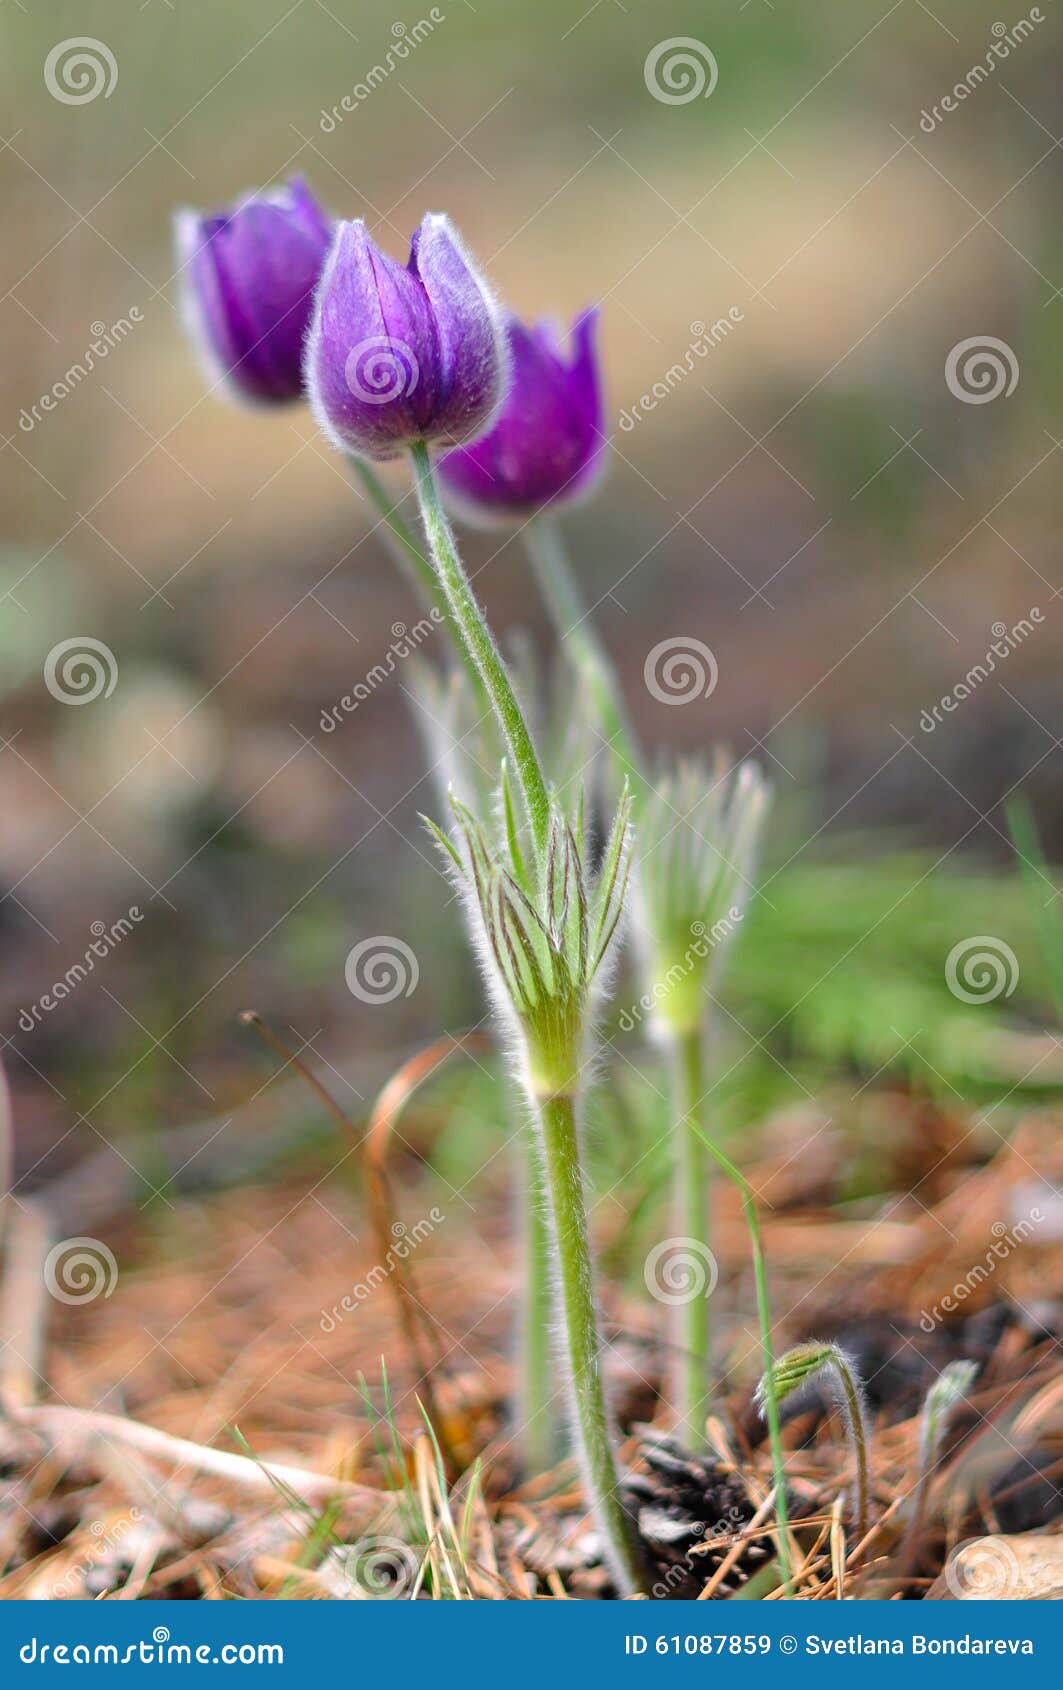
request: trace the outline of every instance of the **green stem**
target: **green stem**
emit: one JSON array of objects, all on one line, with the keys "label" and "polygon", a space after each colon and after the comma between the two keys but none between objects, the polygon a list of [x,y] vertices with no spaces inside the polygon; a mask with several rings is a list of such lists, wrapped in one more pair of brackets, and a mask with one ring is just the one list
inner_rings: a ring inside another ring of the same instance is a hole
[{"label": "green stem", "polygon": [[774,1380],[774,1357],[764,1251],[753,1190],[737,1167],[702,1129],[694,1122],[694,1130],[702,1140],[717,1164],[740,1191],[751,1246],[761,1340],[763,1375],[766,1381],[765,1404],[774,1474],[776,1515],[778,1526],[778,1557],[787,1596],[793,1596],[790,1556],[788,1507],[785,1484],[785,1465],[781,1437],[781,1426]]},{"label": "green stem", "polygon": [[411,447],[416,487],[431,557],[459,636],[478,671],[511,756],[539,861],[545,857],[550,824],[550,799],[536,750],[500,655],[484,617],[476,601],[459,556],[451,526],[440,502],[427,447],[422,441]]},{"label": "green stem", "polygon": [[453,646],[485,715],[490,714],[490,701],[480,673],[466,645],[454,627],[447,600],[432,565],[371,465],[363,458],[351,456],[348,460],[353,477],[359,482],[384,524],[388,548],[404,573],[427,604],[451,630]]},{"label": "green stem", "polygon": [[647,788],[638,744],[628,716],[616,670],[581,601],[558,527],[553,520],[541,514],[525,527],[525,541],[543,597],[560,642],[566,647],[572,662],[585,681],[598,724],[632,790],[636,804]]},{"label": "green stem", "polygon": [[[697,1246],[710,1247],[710,1161],[698,1129],[700,1104],[704,1094],[703,1041],[700,1027],[668,1033],[672,1061],[675,1146],[673,1173],[676,1222],[681,1233]],[[709,1384],[711,1352],[709,1298],[699,1293],[678,1306],[679,1321],[675,1407],[685,1430],[700,1443],[709,1406]]]},{"label": "green stem", "polygon": [[867,1534],[870,1510],[867,1435],[863,1405],[852,1371],[840,1351],[834,1363],[836,1374],[840,1382],[846,1406],[846,1418],[855,1452],[857,1475],[857,1544],[862,1543]]},{"label": "green stem", "polygon": [[522,1205],[524,1282],[520,1340],[519,1393],[519,1430],[525,1475],[532,1476],[549,1470],[557,1455],[552,1398],[550,1325],[552,1316],[550,1227],[543,1201],[542,1180],[537,1148],[530,1132],[523,1133],[523,1163]]},{"label": "green stem", "polygon": [[648,1589],[648,1575],[632,1521],[623,1504],[603,1386],[601,1344],[595,1308],[589,1240],[574,1099],[562,1093],[535,1100],[541,1126],[545,1175],[559,1281],[559,1299],[576,1440],[588,1499],[605,1542],[607,1558],[623,1595]]}]

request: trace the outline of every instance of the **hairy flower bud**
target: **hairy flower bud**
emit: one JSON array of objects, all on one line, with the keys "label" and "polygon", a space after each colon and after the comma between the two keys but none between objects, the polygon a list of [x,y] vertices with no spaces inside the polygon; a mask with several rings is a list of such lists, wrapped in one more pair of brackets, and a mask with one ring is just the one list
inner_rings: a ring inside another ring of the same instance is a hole
[{"label": "hairy flower bud", "polygon": [[505,390],[508,362],[500,315],[491,295],[445,215],[429,215],[415,232],[407,265],[396,264],[374,244],[361,220],[340,224],[319,285],[308,346],[306,369],[309,396],[321,428],[339,449],[380,460],[395,457],[419,441],[453,447],[487,429]]},{"label": "hairy flower bud", "polygon": [[230,208],[210,215],[188,210],[177,213],[175,229],[188,323],[209,367],[237,397],[260,404],[292,402],[303,395],[303,349],[315,291],[332,237],[332,222],[302,182],[296,179],[284,187],[246,196]]}]

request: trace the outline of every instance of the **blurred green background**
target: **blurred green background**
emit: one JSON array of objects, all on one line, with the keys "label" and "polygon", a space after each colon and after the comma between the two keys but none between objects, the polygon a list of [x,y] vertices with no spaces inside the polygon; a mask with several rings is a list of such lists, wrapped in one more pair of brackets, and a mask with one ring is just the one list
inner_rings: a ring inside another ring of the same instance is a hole
[{"label": "blurred green background", "polygon": [[[1000,797],[1021,784],[1055,854],[1061,841],[1058,612],[1063,250],[1060,235],[1061,36],[1056,6],[954,112],[919,123],[1025,13],[967,0],[856,0],[836,9],[765,0],[693,6],[612,0],[397,7],[336,0],[92,0],[30,8],[4,5],[3,255],[0,853],[1,1030],[19,1105],[23,1165],[50,1174],[95,1141],[226,1109],[270,1072],[234,1018],[251,1003],[312,1059],[359,1062],[480,1017],[480,994],[417,812],[436,807],[401,670],[327,739],[317,720],[385,655],[396,625],[417,615],[342,470],[303,409],[242,413],[211,396],[182,333],[169,217],[299,171],[339,216],[361,216],[397,257],[425,210],[450,211],[507,302],[524,314],[564,316],[600,301],[612,452],[605,488],[565,526],[645,739],[665,755],[722,740],[764,759],[779,793],[765,889],[728,993],[741,1105],[799,1095],[831,1073],[907,1072],[921,1037],[947,1083],[975,1079],[988,1023],[950,998],[941,973],[950,945],[972,933],[1000,934],[1020,957],[1019,992],[985,1015],[1035,1025],[1047,1010],[1032,921],[1008,869]],[[520,542],[477,533],[466,552],[496,629],[526,628],[546,661],[551,647]],[[399,935],[421,960],[417,991],[384,1007],[358,1004],[344,985],[346,952],[375,933]],[[714,695],[677,709],[647,693],[642,664],[656,642],[681,633],[709,643],[720,665]],[[51,697],[41,675],[56,643],[83,634],[106,643],[119,665],[114,694],[75,709]],[[48,92],[43,65],[57,43],[83,35],[105,43],[118,69],[110,94],[68,105]],[[695,37],[719,66],[712,96],[669,105],[648,90],[646,56],[670,37]],[[944,365],[959,341],[1004,340],[1019,372],[1011,395],[972,405],[949,391]],[[75,993],[26,1032],[19,1015],[132,905],[144,919]],[[994,623],[1012,626],[1037,606],[1045,620],[932,734],[919,719],[987,653]],[[619,420],[732,307],[735,328],[634,427]],[[125,321],[105,359],[39,420],[31,410],[100,332]],[[326,115],[405,39],[408,56],[330,130]],[[1028,1066],[1010,1056],[997,1080],[1007,1092]]]}]

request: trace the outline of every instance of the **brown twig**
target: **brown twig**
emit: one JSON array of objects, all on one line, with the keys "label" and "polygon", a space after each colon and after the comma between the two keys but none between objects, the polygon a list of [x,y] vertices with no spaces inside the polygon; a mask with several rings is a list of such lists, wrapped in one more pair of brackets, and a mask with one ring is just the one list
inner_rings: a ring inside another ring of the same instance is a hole
[{"label": "brown twig", "polygon": [[[486,1036],[472,1032],[461,1036],[438,1039],[406,1061],[386,1083],[371,1110],[364,1146],[365,1192],[380,1254],[387,1258],[393,1244],[396,1210],[387,1169],[387,1155],[397,1123],[412,1094],[456,1052],[490,1044]],[[417,1390],[423,1393],[430,1417],[435,1425],[447,1471],[455,1477],[462,1469],[449,1440],[433,1391],[432,1374],[439,1360],[434,1333],[420,1300],[415,1296],[405,1262],[396,1257],[389,1281],[393,1286],[401,1328],[418,1370]]]}]

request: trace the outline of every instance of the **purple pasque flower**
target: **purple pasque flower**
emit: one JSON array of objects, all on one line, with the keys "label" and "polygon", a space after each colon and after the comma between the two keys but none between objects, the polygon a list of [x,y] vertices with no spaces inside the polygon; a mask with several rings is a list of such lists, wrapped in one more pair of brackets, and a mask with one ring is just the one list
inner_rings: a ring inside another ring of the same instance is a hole
[{"label": "purple pasque flower", "polygon": [[210,215],[184,210],[175,219],[176,240],[189,325],[211,371],[235,395],[254,403],[270,404],[296,400],[303,395],[302,368],[304,345],[315,289],[332,239],[333,223],[299,179],[280,187],[248,195],[226,209]]},{"label": "purple pasque flower", "polygon": [[528,328],[511,314],[505,319],[513,372],[508,394],[491,430],[480,439],[445,455],[438,471],[446,493],[466,514],[490,520],[518,519],[546,506],[567,502],[585,493],[603,466],[602,396],[596,343],[597,309],[589,309],[574,319],[568,350],[562,349],[553,326],[545,323]]},{"label": "purple pasque flower", "polygon": [[361,220],[341,224],[320,281],[307,348],[306,379],[312,406],[322,429],[339,449],[375,459],[393,458],[417,441],[451,446],[476,436],[488,426],[505,390],[508,363],[501,314],[446,216],[429,214],[413,235],[408,264],[400,265],[375,246]]}]

